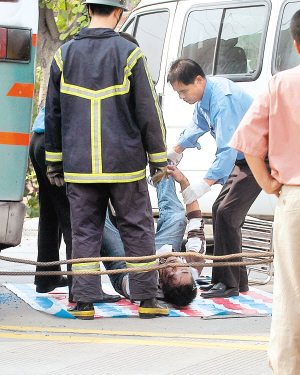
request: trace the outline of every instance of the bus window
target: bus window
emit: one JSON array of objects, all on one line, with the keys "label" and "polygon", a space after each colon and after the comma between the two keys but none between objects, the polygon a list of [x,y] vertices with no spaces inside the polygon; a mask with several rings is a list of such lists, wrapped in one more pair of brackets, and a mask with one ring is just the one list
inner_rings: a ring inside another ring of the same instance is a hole
[{"label": "bus window", "polygon": [[3,28],[3,26],[0,30],[0,59],[13,60],[17,62],[29,62],[31,55],[31,30],[27,29],[9,28]]},{"label": "bus window", "polygon": [[22,61],[30,61],[31,39],[31,31],[22,29],[7,29],[7,59]]}]

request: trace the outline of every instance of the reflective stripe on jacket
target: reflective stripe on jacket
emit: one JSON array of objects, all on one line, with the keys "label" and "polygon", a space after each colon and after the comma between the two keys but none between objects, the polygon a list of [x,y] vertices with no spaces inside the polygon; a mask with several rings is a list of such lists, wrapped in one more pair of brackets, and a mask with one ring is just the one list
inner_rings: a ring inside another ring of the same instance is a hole
[{"label": "reflective stripe on jacket", "polygon": [[100,271],[100,263],[98,262],[87,262],[85,263],[76,263],[72,264],[72,271],[76,273],[77,272],[85,272],[96,271]]},{"label": "reflective stripe on jacket", "polygon": [[165,127],[147,62],[143,53],[136,45],[126,40],[110,29],[82,29],[72,41],[62,46],[56,53],[52,63],[46,103],[45,134],[46,162],[52,164],[63,161],[64,173],[66,182],[85,183],[130,182],[145,178],[145,168],[148,161],[155,166],[167,166],[165,138]]}]

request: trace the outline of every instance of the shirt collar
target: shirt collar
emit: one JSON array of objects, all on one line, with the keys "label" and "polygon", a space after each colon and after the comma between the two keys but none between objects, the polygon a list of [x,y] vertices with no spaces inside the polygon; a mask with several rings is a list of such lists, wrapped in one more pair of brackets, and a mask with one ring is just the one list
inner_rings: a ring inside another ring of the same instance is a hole
[{"label": "shirt collar", "polygon": [[75,35],[74,39],[92,38],[93,39],[106,38],[110,37],[119,36],[120,35],[113,30],[109,28],[84,28],[80,30],[78,34]]},{"label": "shirt collar", "polygon": [[206,82],[204,91],[203,96],[203,97],[200,103],[200,107],[208,111],[209,111],[210,101],[212,90],[213,82],[208,78],[206,78]]}]

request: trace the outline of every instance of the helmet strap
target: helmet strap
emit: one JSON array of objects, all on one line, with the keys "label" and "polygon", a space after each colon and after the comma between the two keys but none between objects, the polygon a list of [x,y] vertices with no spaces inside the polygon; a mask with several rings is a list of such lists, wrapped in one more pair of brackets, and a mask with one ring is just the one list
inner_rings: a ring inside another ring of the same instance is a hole
[{"label": "helmet strap", "polygon": [[87,13],[89,21],[91,21],[90,10],[89,4],[86,4]]},{"label": "helmet strap", "polygon": [[124,11],[122,8],[120,8],[121,10],[119,14],[119,15],[115,28],[116,28],[119,22],[120,21]]}]

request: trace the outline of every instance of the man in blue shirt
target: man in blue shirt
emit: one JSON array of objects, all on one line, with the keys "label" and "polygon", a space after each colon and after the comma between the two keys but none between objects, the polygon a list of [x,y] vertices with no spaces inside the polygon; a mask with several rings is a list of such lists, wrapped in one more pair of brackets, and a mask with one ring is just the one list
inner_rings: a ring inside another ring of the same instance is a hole
[{"label": "man in blue shirt", "polygon": [[[253,100],[244,90],[230,80],[219,77],[206,78],[202,69],[196,62],[188,59],[179,59],[172,64],[168,76],[168,81],[183,100],[190,104],[196,104],[192,121],[180,136],[177,144],[168,153],[168,159],[174,163],[179,161],[185,148],[201,147],[197,141],[199,137],[208,132],[215,138],[217,146],[216,157],[203,180],[191,185],[182,192],[185,205],[201,197],[210,190],[212,185],[218,183],[224,185],[212,208],[214,239],[214,255],[226,255],[241,252],[241,229],[247,212],[261,190],[254,178],[244,158],[243,154],[231,148],[229,143],[237,127],[250,106]],[[235,267],[214,267],[212,273],[212,282],[201,295],[205,298],[218,298],[234,296],[248,290],[248,280],[245,266]]]}]

